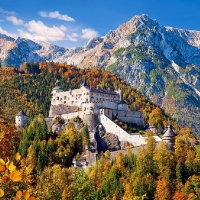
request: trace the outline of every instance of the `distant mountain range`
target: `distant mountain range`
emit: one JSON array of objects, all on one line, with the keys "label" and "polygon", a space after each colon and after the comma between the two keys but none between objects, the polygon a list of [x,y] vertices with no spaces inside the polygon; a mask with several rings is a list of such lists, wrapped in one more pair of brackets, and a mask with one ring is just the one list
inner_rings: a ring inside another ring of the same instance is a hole
[{"label": "distant mountain range", "polygon": [[186,30],[169,27],[160,26],[156,20],[150,18],[146,15],[134,16],[131,20],[121,25],[115,30],[109,32],[103,37],[96,37],[90,40],[84,47],[72,48],[68,49],[44,42],[34,41],[18,38],[17,40],[2,34],[0,36],[0,43],[1,49],[0,56],[1,62],[5,65],[19,67],[21,63],[33,61],[38,62],[45,61],[64,62],[75,65],[82,68],[97,67],[110,71],[118,75],[153,101],[158,104],[170,115],[180,123],[192,127],[196,134],[200,134],[200,42],[200,31]]}]

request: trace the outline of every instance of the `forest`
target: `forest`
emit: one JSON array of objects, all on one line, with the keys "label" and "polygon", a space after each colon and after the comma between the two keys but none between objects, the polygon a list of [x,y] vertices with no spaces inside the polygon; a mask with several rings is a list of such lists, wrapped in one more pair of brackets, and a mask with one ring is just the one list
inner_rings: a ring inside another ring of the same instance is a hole
[{"label": "forest", "polygon": [[[164,111],[144,97],[118,77],[109,72],[103,71],[97,68],[87,69],[80,69],[66,64],[62,64],[42,62],[43,63],[23,63],[20,69],[0,67],[0,104],[0,199],[25,199],[32,200],[36,199],[41,200],[68,199],[79,200],[83,199],[92,200],[138,200],[146,199],[167,200],[171,199],[176,200],[196,200],[200,199],[200,148],[195,137],[190,128],[181,126],[169,118]],[[72,166],[72,160],[74,157],[78,158],[85,153],[85,145],[89,143],[89,135],[87,125],[83,123],[81,129],[76,128],[77,119],[68,122],[65,130],[56,133],[47,127],[44,117],[48,116],[50,104],[50,95],[56,79],[60,79],[62,88],[66,90],[80,87],[81,83],[85,78],[91,87],[98,87],[104,89],[116,90],[121,87],[123,94],[123,98],[128,103],[131,110],[138,110],[143,111],[146,123],[150,123],[157,128],[166,126],[172,124],[177,134],[174,147],[174,151],[168,151],[165,143],[160,143],[158,146],[152,136],[152,132],[139,130],[148,136],[146,147],[134,156],[128,147],[125,155],[118,153],[115,159],[111,161],[109,151],[101,152],[96,165],[90,167],[86,170],[79,170]],[[22,130],[16,130],[14,126],[14,117],[22,108],[31,119]]]}]

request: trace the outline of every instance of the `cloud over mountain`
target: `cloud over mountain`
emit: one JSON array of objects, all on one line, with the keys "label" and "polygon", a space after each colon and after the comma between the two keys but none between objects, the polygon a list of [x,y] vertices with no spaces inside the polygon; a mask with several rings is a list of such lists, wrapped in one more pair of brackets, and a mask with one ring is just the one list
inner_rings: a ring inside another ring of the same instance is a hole
[{"label": "cloud over mountain", "polygon": [[9,21],[10,21],[15,25],[23,25],[24,23],[24,21],[15,17],[16,16],[9,16],[5,18]]},{"label": "cloud over mountain", "polygon": [[76,20],[71,17],[65,14],[65,15],[60,14],[59,11],[49,12],[49,13],[42,11],[39,12],[40,16],[44,17],[53,18],[61,20],[74,22]]},{"label": "cloud over mountain", "polygon": [[25,31],[21,29],[17,30],[19,31],[20,38],[21,37],[38,40],[45,41],[57,41],[61,40],[65,38],[65,32],[67,29],[66,27],[62,25],[59,27],[55,26],[51,27],[46,26],[42,21],[38,21],[32,20],[25,25],[27,29],[27,31]]}]

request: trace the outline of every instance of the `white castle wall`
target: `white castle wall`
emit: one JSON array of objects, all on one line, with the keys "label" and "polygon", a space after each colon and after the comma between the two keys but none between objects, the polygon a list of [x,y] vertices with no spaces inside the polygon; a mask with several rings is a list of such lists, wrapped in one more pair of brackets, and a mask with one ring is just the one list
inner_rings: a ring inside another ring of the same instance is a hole
[{"label": "white castle wall", "polygon": [[66,91],[52,91],[52,99],[51,104],[54,105],[65,104],[70,106],[74,105],[80,107],[81,107],[81,103],[84,102],[90,101],[90,94],[89,89],[88,89],[84,87],[79,88],[81,89],[77,89]]},{"label": "white castle wall", "polygon": [[117,113],[117,118],[122,121],[125,122],[138,124],[136,125],[140,126],[144,126],[144,122],[143,113],[140,111],[116,111]]},{"label": "white castle wall", "polygon": [[[147,137],[143,137],[142,135],[138,133],[134,134],[130,134],[125,131],[111,120],[106,116],[102,114],[100,116],[100,121],[105,128],[106,128],[106,132],[112,133],[118,136],[119,140],[122,141],[127,141],[133,145],[134,147],[144,145],[146,144]],[[162,140],[161,138],[155,135],[156,136],[153,136],[156,142],[161,142]]]},{"label": "white castle wall", "polygon": [[136,146],[140,146],[146,144],[146,141],[143,136],[142,137],[139,133],[137,134],[131,135],[129,134],[120,127],[107,117],[104,115],[100,115],[100,121],[105,128],[106,128],[106,132],[112,133],[118,136],[119,140],[122,141],[127,141],[133,145]]},{"label": "white castle wall", "polygon": [[78,116],[81,118],[83,118],[83,112],[81,111],[77,111],[79,112],[75,112],[66,114],[59,115],[65,120],[70,120]]}]

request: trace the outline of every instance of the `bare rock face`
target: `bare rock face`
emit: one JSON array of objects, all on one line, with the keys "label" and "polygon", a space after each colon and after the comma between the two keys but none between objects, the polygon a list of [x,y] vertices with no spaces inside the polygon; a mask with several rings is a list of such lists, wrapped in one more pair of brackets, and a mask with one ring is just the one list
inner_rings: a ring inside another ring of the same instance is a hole
[{"label": "bare rock face", "polygon": [[96,128],[95,137],[95,138],[97,142],[97,148],[99,152],[102,151],[111,150],[109,151],[113,151],[120,150],[121,149],[120,144],[120,142],[117,136],[111,133],[106,133],[105,129],[104,128],[100,123]]}]

